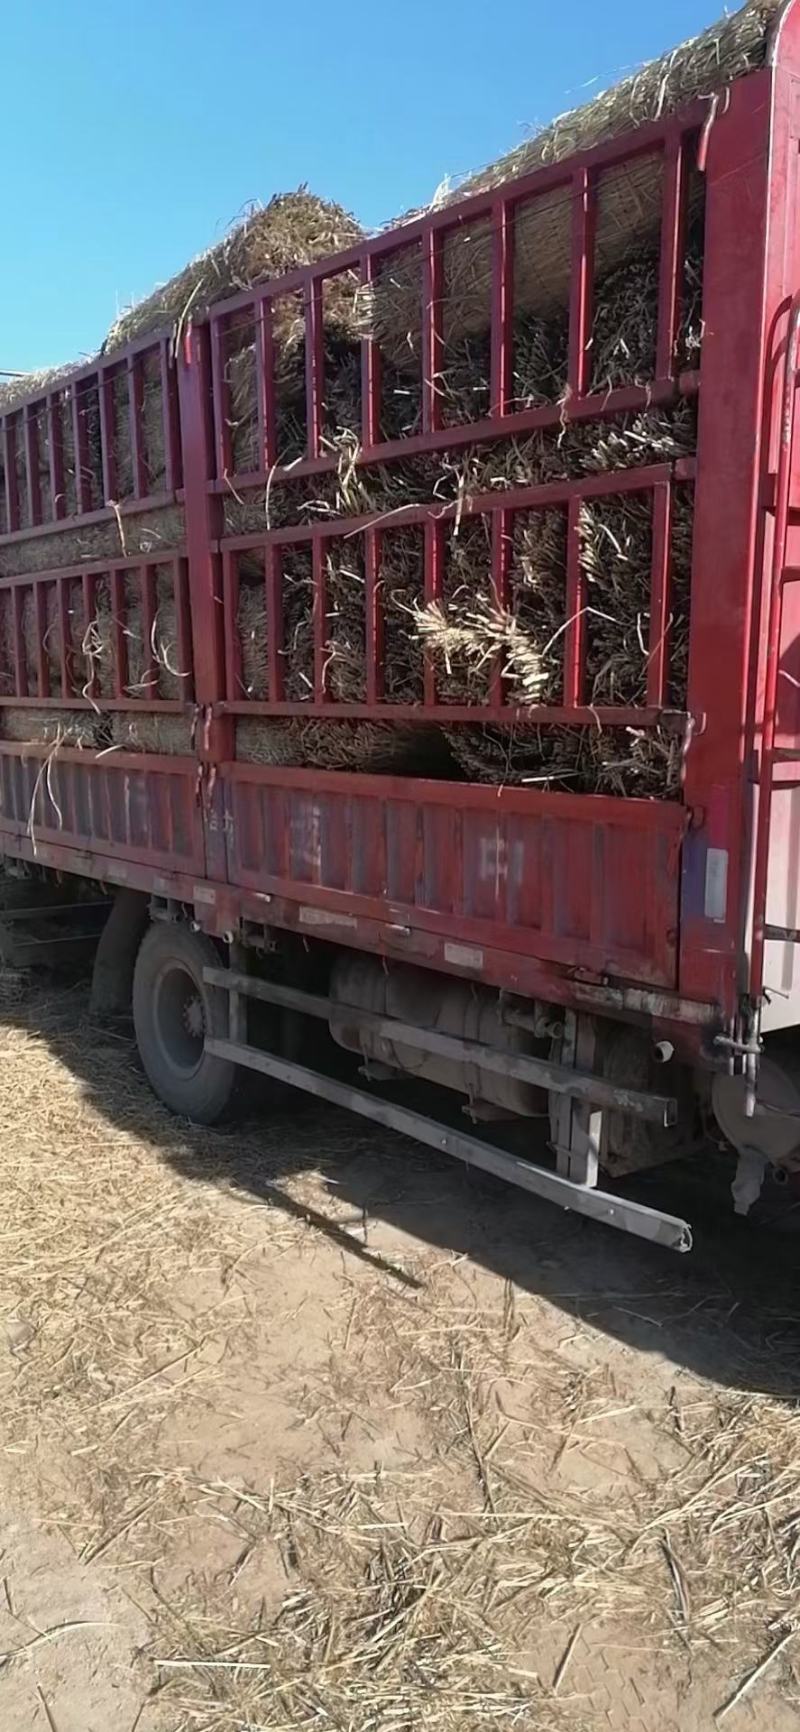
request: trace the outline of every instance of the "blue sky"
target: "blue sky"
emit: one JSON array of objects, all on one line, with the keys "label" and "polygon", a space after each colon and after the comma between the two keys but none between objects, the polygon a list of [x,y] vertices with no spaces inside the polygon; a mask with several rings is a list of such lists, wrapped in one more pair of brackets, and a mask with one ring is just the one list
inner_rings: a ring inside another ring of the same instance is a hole
[{"label": "blue sky", "polygon": [[499,0],[495,7],[483,0],[316,0],[237,0],[228,7],[202,0],[39,0],[2,9],[3,245],[0,275],[0,368],[29,370],[71,359],[96,347],[119,307],[145,293],[222,233],[244,204],[307,181],[313,190],[346,204],[369,227],[429,197],[445,174],[458,175],[491,160],[537,126],[713,20],[724,7],[717,0]]}]

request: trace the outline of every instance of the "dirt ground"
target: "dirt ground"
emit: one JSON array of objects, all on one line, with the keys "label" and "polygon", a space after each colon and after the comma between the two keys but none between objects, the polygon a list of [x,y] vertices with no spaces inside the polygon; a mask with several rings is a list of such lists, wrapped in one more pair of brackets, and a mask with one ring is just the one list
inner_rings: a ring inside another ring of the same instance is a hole
[{"label": "dirt ground", "polygon": [[719,1215],[717,1194],[674,1174],[665,1205],[686,1208],[699,1226],[697,1251],[683,1260],[572,1218],[305,1100],[219,1133],[197,1132],[175,1122],[150,1098],[126,1034],[91,1025],[82,988],[35,991],[0,1022],[0,1440],[0,1727],[12,1732],[238,1732],[312,1727],[373,1732],[509,1727],[541,1732],[787,1731],[800,1726],[800,1466],[797,1238]]}]

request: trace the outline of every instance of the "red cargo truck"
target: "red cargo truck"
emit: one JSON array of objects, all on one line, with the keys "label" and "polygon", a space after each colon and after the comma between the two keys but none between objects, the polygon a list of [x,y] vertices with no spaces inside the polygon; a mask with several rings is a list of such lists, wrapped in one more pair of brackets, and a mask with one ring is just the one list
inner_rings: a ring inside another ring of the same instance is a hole
[{"label": "red cargo truck", "polygon": [[[681,1249],[691,1243],[687,1224],[599,1186],[601,1168],[616,1178],[688,1148],[699,1122],[716,1120],[738,1160],[735,1194],[744,1209],[768,1161],[792,1168],[800,1145],[800,1077],[790,1035],[800,1021],[800,479],[794,434],[800,323],[800,5],[786,6],[766,63],[718,97],[420,217],[337,256],[219,303],[205,316],[137,342],[4,415],[4,523],[0,539],[4,709],[183,722],[187,743],[177,752],[88,747],[0,738],[0,843],[8,863],[99,882],[117,894],[97,963],[121,1003],[131,983],[139,1048],[153,1087],[176,1111],[207,1120],[224,1111],[240,1064],[340,1103],[574,1209]],[[515,513],[557,504],[568,516],[567,583],[561,702],[536,707],[536,724],[666,731],[682,741],[681,797],[652,800],[404,775],[273,767],[237,756],[237,723],[245,717],[367,721],[411,728],[531,725],[497,677],[475,705],[447,702],[429,660],[419,704],[397,704],[385,688],[380,512],[232,533],[223,502],[249,488],[278,489],[272,316],[280,297],[303,297],[306,365],[306,448],[290,479],[326,477],[338,464],[324,439],[324,298],[332,281],[356,270],[367,287],[397,254],[412,247],[420,260],[422,292],[421,428],[389,439],[380,425],[380,346],[363,336],[359,465],[384,465],[692,399],[698,407],[697,455],[395,509],[391,526],[417,524],[425,545],[425,599],[440,595],[442,540],[457,512],[485,522],[493,582],[501,595]],[[652,380],[593,391],[589,358],[597,194],[605,174],[650,155],[662,163],[657,359]],[[631,493],[650,499],[653,528],[646,701],[633,706],[591,704],[586,690],[580,514],[588,500]],[[559,402],[520,408],[510,389],[514,229],[520,209],[557,191],[570,205],[568,390]],[[436,382],[442,348],[443,248],[452,232],[480,220],[491,223],[491,406],[470,423],[445,426]],[[550,1114],[552,1165],[521,1160],[379,1093],[376,1083],[419,1074],[466,1096],[477,1119]],[[367,679],[362,703],[341,703],[328,688],[325,554],[342,537],[360,547]],[[680,711],[670,705],[670,528],[676,487],[694,484],[688,691]],[[177,689],[156,698],[146,672],[133,692],[127,666],[126,599],[134,592],[149,643],[162,583],[170,585],[177,619]],[[299,547],[311,551],[314,687],[301,699],[285,683],[284,558]],[[689,176],[704,179],[703,343],[699,367],[686,371],[677,355]],[[243,473],[233,451],[225,340],[243,318],[255,331],[258,457]],[[268,651],[266,696],[243,691],[236,625],[241,555],[262,560]],[[119,556],[13,570],[22,545],[109,522],[120,529]],[[90,620],[101,581],[113,595],[114,674],[101,691],[87,643],[74,639],[75,594]],[[369,1085],[357,1088],[307,1061],[298,1037],[310,1017],[325,1023],[338,1044],[361,1055]],[[125,529],[144,513],[175,507],[184,514],[180,545],[127,553]],[[158,379],[165,460],[156,494],[146,460],[145,383]],[[122,491],[111,426],[122,389],[129,421],[131,473]],[[271,1006],[273,1040],[247,1040],[251,1000]],[[72,497],[64,481],[66,401],[76,480]],[[31,616],[38,630],[33,660],[24,637]],[[92,476],[90,439],[96,438],[102,473]]]}]

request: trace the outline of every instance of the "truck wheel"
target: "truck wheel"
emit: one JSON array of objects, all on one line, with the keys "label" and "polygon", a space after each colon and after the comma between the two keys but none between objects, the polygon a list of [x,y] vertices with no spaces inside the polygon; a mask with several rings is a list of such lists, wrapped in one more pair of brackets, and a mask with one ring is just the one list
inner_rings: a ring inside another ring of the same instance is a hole
[{"label": "truck wheel", "polygon": [[204,1053],[205,1033],[226,1039],[228,1032],[227,996],[222,990],[204,983],[203,967],[220,965],[220,955],[210,939],[178,923],[156,923],[151,925],[140,946],[135,967],[133,989],[133,1016],[138,1049],[146,1074],[155,1094],[173,1111],[198,1123],[211,1124],[220,1119],[228,1108],[236,1079],[236,1067],[228,1061]]}]

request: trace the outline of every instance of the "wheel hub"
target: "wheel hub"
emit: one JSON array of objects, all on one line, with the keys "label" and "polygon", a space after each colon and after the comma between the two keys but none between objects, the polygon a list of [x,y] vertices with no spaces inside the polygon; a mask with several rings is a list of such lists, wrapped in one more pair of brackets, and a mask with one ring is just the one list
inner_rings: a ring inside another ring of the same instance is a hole
[{"label": "wheel hub", "polygon": [[205,1032],[205,1022],[202,1003],[199,994],[195,993],[187,997],[183,1007],[183,1022],[187,1033],[194,1039],[202,1039]]}]

